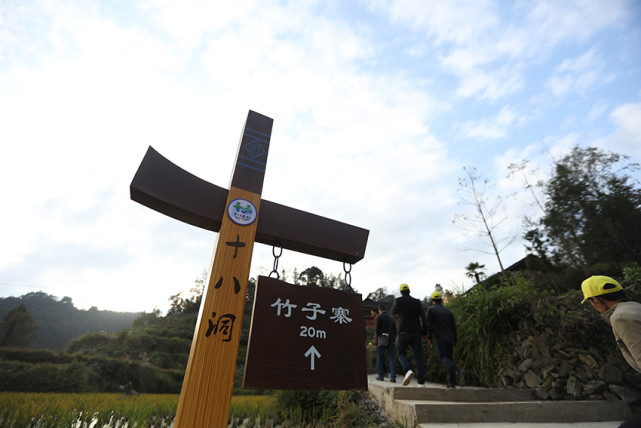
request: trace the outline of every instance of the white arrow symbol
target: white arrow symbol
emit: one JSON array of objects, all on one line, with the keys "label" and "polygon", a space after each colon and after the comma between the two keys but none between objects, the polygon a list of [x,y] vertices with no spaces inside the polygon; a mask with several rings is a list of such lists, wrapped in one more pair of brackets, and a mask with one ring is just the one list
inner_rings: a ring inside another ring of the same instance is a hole
[{"label": "white arrow symbol", "polygon": [[311,370],[315,370],[315,364],[314,366],[315,361],[315,357],[321,358],[321,355],[316,348],[312,345],[307,351],[304,355],[306,356],[304,357],[309,357],[311,354]]}]

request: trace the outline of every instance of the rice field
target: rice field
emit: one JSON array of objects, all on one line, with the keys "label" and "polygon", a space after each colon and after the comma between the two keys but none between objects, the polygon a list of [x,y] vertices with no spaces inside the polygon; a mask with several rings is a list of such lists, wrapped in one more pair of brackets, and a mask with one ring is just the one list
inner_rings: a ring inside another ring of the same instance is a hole
[{"label": "rice field", "polygon": [[[120,393],[88,393],[84,394],[64,393],[34,393],[0,392],[0,428],[9,427],[18,428],[29,427],[33,428],[66,427],[80,428],[161,427],[170,427],[174,418],[179,398],[178,394],[142,394],[136,397],[125,397]],[[230,419],[258,418],[264,420],[274,414],[275,400],[273,396],[233,396],[230,408]]]}]

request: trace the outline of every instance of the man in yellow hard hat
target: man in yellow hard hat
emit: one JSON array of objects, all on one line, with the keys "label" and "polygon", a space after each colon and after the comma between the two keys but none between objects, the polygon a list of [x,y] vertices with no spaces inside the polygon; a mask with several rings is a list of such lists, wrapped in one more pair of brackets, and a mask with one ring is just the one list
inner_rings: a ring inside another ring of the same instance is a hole
[{"label": "man in yellow hard hat", "polygon": [[408,284],[400,284],[401,297],[396,298],[392,311],[392,315],[398,315],[399,319],[398,332],[398,348],[399,360],[405,373],[403,384],[406,387],[414,377],[414,373],[411,369],[406,353],[408,347],[412,347],[417,373],[417,382],[420,387],[425,387],[425,373],[422,352],[422,342],[426,341],[427,337],[427,325],[425,313],[419,300],[410,296],[410,290]]},{"label": "man in yellow hard hat", "polygon": [[[582,282],[581,286],[584,298],[581,303],[589,301],[595,310],[602,314],[606,321],[611,327],[617,344],[627,363],[637,371],[641,373],[641,304],[628,300],[627,296],[621,285],[615,279],[605,276],[592,276]],[[641,412],[619,426],[621,428],[633,428],[641,426]]]},{"label": "man in yellow hard hat", "polygon": [[635,370],[641,372],[641,304],[629,300],[622,287],[615,279],[605,276],[592,276],[583,282],[581,286],[584,295],[583,304],[587,299],[598,312],[602,314],[606,321],[611,327],[617,344],[625,359]]},{"label": "man in yellow hard hat", "polygon": [[453,360],[453,351],[457,344],[457,329],[454,316],[450,310],[443,305],[443,301],[442,294],[438,291],[434,291],[431,296],[431,305],[427,310],[428,338],[432,346],[435,342],[438,357],[442,364],[446,367],[448,372],[447,387],[452,388],[456,387],[460,371]]}]

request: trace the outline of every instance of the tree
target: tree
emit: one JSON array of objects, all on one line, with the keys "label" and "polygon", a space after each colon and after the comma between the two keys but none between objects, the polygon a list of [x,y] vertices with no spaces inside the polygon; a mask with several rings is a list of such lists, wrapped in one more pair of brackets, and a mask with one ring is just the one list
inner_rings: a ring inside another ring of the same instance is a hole
[{"label": "tree", "polygon": [[582,148],[575,146],[572,151],[554,164],[554,173],[545,186],[545,213],[538,226],[529,230],[525,237],[540,252],[548,247],[554,261],[570,265],[585,270],[598,263],[607,265],[620,271],[626,263],[641,262],[641,190],[634,186],[630,173],[640,170],[637,163],[628,163],[628,156],[602,151],[594,147]]},{"label": "tree", "polygon": [[499,237],[498,228],[507,218],[506,216],[498,217],[503,206],[502,198],[498,198],[493,202],[489,201],[488,189],[489,181],[483,178],[477,173],[476,168],[469,169],[464,166],[465,176],[459,179],[459,191],[461,195],[461,203],[466,206],[471,207],[471,212],[458,213],[452,222],[458,224],[461,228],[478,236],[487,238],[490,244],[492,251],[487,253],[495,255],[497,259],[501,272],[504,272],[503,264],[499,254],[516,239],[517,236]]},{"label": "tree", "polygon": [[324,275],[324,279],[322,283],[324,287],[338,289],[342,290],[346,290],[346,286],[345,282],[341,279],[341,277],[336,275],[332,273],[331,273],[327,275]]},{"label": "tree", "polygon": [[470,262],[466,267],[466,277],[475,280],[477,284],[481,282],[484,277],[486,276],[484,272],[480,270],[485,269],[485,265],[480,264],[477,262]]},{"label": "tree", "polygon": [[[188,294],[182,291],[174,295],[170,296],[170,308],[167,314],[196,313],[199,311],[205,286],[207,279],[207,271],[203,270],[200,276],[195,281],[194,286],[190,289]],[[250,293],[249,287],[247,292]],[[251,291],[253,294],[253,289]]]},{"label": "tree", "polygon": [[36,324],[32,315],[22,303],[21,305],[9,312],[5,317],[0,327],[0,346],[15,347],[26,347],[33,339],[36,328]]},{"label": "tree", "polygon": [[298,278],[302,283],[303,285],[312,286],[319,286],[323,287],[327,285],[326,284],[325,277],[321,269],[314,266],[308,268],[301,272]]},{"label": "tree", "polygon": [[526,172],[529,167],[529,162],[525,160],[518,163],[513,163],[508,166],[510,173],[508,174],[508,178],[511,178],[517,175],[519,175],[524,184],[524,188],[529,192],[537,207],[543,212],[545,211],[544,205],[540,197],[534,189],[540,189],[544,186],[544,182],[541,180],[537,180],[532,184],[531,179]]},{"label": "tree", "polygon": [[369,299],[375,302],[381,302],[385,301],[387,294],[387,290],[385,287],[381,287],[376,290],[368,294],[367,299]]},{"label": "tree", "polygon": [[367,298],[375,302],[388,304],[390,308],[392,306],[395,300],[395,296],[393,294],[389,294],[386,287],[381,287],[376,290],[368,294]]}]

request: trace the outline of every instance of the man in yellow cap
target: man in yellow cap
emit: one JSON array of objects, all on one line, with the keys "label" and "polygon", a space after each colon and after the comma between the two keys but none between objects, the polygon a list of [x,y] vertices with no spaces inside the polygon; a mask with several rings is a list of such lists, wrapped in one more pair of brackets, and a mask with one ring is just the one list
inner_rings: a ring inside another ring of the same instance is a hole
[{"label": "man in yellow cap", "polygon": [[414,372],[410,369],[410,365],[406,355],[408,346],[412,347],[417,373],[417,381],[420,387],[424,387],[425,377],[425,373],[422,352],[422,342],[426,341],[427,337],[427,323],[426,316],[420,301],[410,296],[410,290],[408,284],[401,284],[400,289],[401,297],[396,298],[392,311],[392,315],[398,315],[399,319],[398,332],[398,348],[399,360],[406,374],[403,381],[403,385],[407,386],[411,381],[414,376]]},{"label": "man in yellow cap", "polygon": [[[584,298],[581,303],[589,301],[595,310],[601,313],[612,329],[617,344],[626,361],[637,371],[641,373],[641,304],[629,300],[622,287],[615,279],[605,276],[592,276],[583,282],[581,286]],[[618,428],[638,428],[641,424],[641,412],[629,419]]]},{"label": "man in yellow cap", "polygon": [[625,359],[636,371],[641,372],[641,304],[629,301],[621,285],[615,280],[606,276],[592,276],[583,282],[581,286],[584,297],[582,303],[589,301],[595,310],[601,313],[612,329],[617,344]]},{"label": "man in yellow cap", "polygon": [[454,316],[450,310],[443,305],[442,294],[438,291],[434,291],[431,296],[432,305],[427,310],[428,338],[432,346],[435,341],[438,358],[447,369],[448,373],[447,388],[455,388],[460,371],[453,360],[453,351],[457,344],[457,330]]}]

